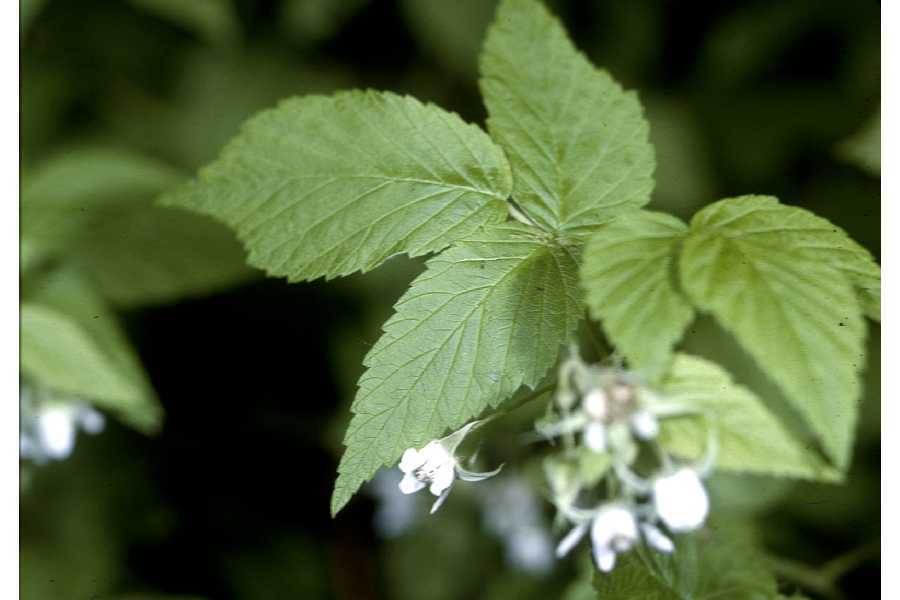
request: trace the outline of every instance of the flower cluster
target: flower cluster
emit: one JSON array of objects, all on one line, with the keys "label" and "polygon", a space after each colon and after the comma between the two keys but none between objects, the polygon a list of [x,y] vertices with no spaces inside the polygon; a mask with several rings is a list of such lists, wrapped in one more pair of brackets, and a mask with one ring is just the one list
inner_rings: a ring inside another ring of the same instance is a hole
[{"label": "flower cluster", "polygon": [[[664,419],[692,412],[655,394],[635,373],[618,368],[584,364],[575,351],[560,367],[556,392],[546,417],[535,426],[541,439],[561,441],[561,450],[545,459],[545,470],[558,520],[572,527],[557,545],[556,554],[560,558],[572,550],[589,532],[595,565],[603,573],[613,570],[618,556],[641,542],[664,554],[676,551],[672,536],[702,528],[709,511],[709,499],[702,480],[709,472],[716,450],[714,430],[708,428],[707,457],[697,465],[678,464],[657,441]],[[398,464],[403,476],[398,488],[405,494],[412,494],[426,488],[436,497],[431,513],[441,506],[456,480],[479,481],[494,476],[501,470],[474,473],[463,468],[456,452],[462,440],[485,420],[472,422],[443,438],[429,442],[421,448],[408,448]],[[536,519],[530,519],[528,528],[504,516],[511,503],[499,498],[489,527],[512,540],[519,528],[529,534]],[[540,548],[536,536],[523,545],[516,536],[517,547]]]},{"label": "flower cluster", "polygon": [[[703,526],[709,510],[709,500],[701,479],[709,468],[702,466],[677,465],[657,442],[661,419],[673,415],[671,407],[661,410],[654,394],[633,374],[617,368],[605,368],[584,364],[575,353],[560,367],[558,388],[549,418],[537,426],[545,438],[561,438],[563,447],[562,455],[547,461],[545,468],[560,518],[573,527],[557,546],[557,556],[565,556],[589,531],[595,564],[600,571],[608,572],[614,567],[617,554],[626,552],[642,541],[659,552],[672,553],[676,547],[669,535],[693,531]],[[641,476],[634,469],[640,458],[645,466],[648,453],[649,449],[656,465],[649,476]],[[584,469],[585,463],[594,465],[593,469]],[[581,508],[587,501],[593,508]]]}]

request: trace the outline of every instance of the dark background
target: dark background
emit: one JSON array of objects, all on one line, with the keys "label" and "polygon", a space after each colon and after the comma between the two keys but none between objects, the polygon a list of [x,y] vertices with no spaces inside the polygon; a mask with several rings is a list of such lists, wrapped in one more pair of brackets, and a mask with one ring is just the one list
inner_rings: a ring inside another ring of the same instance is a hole
[{"label": "dark background", "polygon": [[[563,564],[546,579],[514,573],[504,565],[499,546],[481,533],[475,509],[464,504],[402,538],[382,540],[372,530],[373,498],[362,494],[334,521],[327,511],[343,431],[362,357],[407,283],[422,265],[399,258],[372,274],[339,281],[292,285],[262,277],[225,293],[127,313],[125,322],[167,414],[162,434],[149,439],[113,423],[102,436],[81,436],[72,459],[36,470],[22,498],[23,589],[27,598],[108,598],[114,593],[151,592],[217,598],[556,598],[574,570]],[[212,159],[245,117],[287,95],[352,87],[370,87],[414,94],[483,124],[485,113],[477,91],[476,54],[492,2],[397,1],[309,2],[289,19],[288,2],[237,2],[239,34],[205,33],[123,1],[49,0],[29,24],[21,44],[22,158],[24,168],[71,142],[96,139],[128,145],[190,171]],[[877,255],[880,243],[879,179],[844,158],[839,147],[880,109],[879,3],[811,0],[718,2],[572,0],[551,2],[580,48],[627,87],[638,90],[647,108],[658,156],[658,182],[652,207],[686,217],[713,199],[748,193],[772,194],[833,220]],[[812,566],[879,539],[878,330],[873,326],[866,396],[852,476],[847,486],[788,485],[776,502],[757,515],[768,550],[787,559],[781,571],[790,576],[791,560]],[[878,587],[878,555],[867,554],[839,583],[848,598],[868,598]],[[735,352],[700,324],[689,343],[713,354]],[[794,574],[784,585],[820,598]],[[346,6],[346,14],[326,18],[325,4]],[[740,376],[750,369],[738,355],[734,371]],[[456,544],[445,529],[469,532]]]}]

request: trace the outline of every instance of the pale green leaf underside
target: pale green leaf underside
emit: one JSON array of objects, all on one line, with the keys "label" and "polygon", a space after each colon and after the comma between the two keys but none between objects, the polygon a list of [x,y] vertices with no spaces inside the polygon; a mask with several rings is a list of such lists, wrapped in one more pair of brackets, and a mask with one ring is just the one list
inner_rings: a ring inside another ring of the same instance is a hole
[{"label": "pale green leaf underside", "polygon": [[682,336],[693,317],[693,309],[675,285],[673,265],[677,247],[687,230],[686,225],[676,218],[662,213],[638,211],[620,217],[598,228],[586,247],[581,270],[581,283],[586,292],[586,301],[593,318],[601,320],[609,339],[628,360],[631,366],[652,380],[665,371],[671,359],[673,346]]},{"label": "pale green leaf underside", "polygon": [[511,190],[511,175],[503,153],[482,130],[439,108],[393,94],[352,91],[328,97],[312,96],[291,99],[249,120],[217,161],[202,170],[196,180],[165,198],[165,202],[212,215],[231,225],[250,251],[249,262],[273,275],[288,277],[292,281],[339,276],[372,269],[391,256],[402,252],[415,256],[439,250],[486,224],[501,222],[507,213],[505,201]]},{"label": "pale green leaf underside", "polygon": [[880,322],[881,275],[879,266],[875,261],[870,252],[857,243],[841,228],[805,209],[783,205],[773,196],[745,196],[731,199],[733,210],[753,209],[753,235],[762,243],[785,244],[802,251],[807,260],[827,263],[839,270],[854,286],[867,316]]},{"label": "pale green leaf underside", "polygon": [[791,224],[790,209],[769,198],[743,197],[716,202],[695,215],[681,254],[681,279],[683,288],[698,308],[711,312],[735,337],[782,389],[811,426],[839,468],[847,466],[856,419],[859,388],[857,373],[863,364],[865,327],[856,293],[840,268],[827,260],[829,248],[813,254],[804,234],[784,229]]},{"label": "pale green leaf underside", "polygon": [[42,280],[38,286],[26,296],[21,307],[21,368],[24,374],[54,390],[74,395],[115,413],[124,421],[141,430],[152,431],[159,427],[161,411],[140,365],[116,319],[84,283],[70,272],[60,272]]},{"label": "pale green leaf underside", "polygon": [[607,73],[596,68],[575,48],[558,20],[536,0],[504,0],[488,33],[481,59],[481,89],[489,112],[488,127],[493,137],[504,147],[514,171],[514,197],[532,217],[550,229],[563,229],[575,234],[587,227],[648,203],[653,186],[654,152],[649,140],[649,126],[637,96],[631,92],[626,93]]},{"label": "pale green leaf underside", "polygon": [[752,539],[741,528],[729,525],[711,527],[706,531],[676,538],[676,550],[670,554],[661,554],[641,545],[623,555],[611,573],[605,574],[597,571],[593,578],[598,600],[772,600],[777,596],[777,583]]},{"label": "pale green leaf underside", "polygon": [[346,447],[331,503],[335,514],[361,485],[383,465],[393,465],[406,448],[419,447],[507,399],[522,385],[534,387],[557,360],[560,347],[575,330],[580,316],[576,262],[566,250],[545,245],[517,226],[500,226],[459,243],[428,262],[428,268],[397,303],[395,315],[384,325],[384,334],[366,357],[367,370],[359,381],[359,391],[352,408],[354,414],[345,438]]},{"label": "pale green leaf underside", "polygon": [[[727,372],[717,365],[697,357],[681,354],[675,356],[671,369],[661,384],[666,400],[703,412],[717,433],[718,448],[716,465],[718,469],[811,479],[834,479],[839,475],[815,451],[803,447],[767,409],[751,391],[734,383]],[[707,425],[703,418],[693,416],[664,419],[660,441],[671,452],[690,459],[698,459],[705,453]]]},{"label": "pale green leaf underside", "polygon": [[180,173],[152,159],[118,148],[85,146],[76,148],[49,160],[25,177],[22,205],[23,268],[27,269],[44,259],[56,258],[76,267],[90,277],[92,283],[102,295],[120,305],[128,306],[173,300],[183,296],[215,291],[246,278],[253,273],[244,265],[244,253],[231,232],[208,218],[153,204],[155,197],[184,179]]}]

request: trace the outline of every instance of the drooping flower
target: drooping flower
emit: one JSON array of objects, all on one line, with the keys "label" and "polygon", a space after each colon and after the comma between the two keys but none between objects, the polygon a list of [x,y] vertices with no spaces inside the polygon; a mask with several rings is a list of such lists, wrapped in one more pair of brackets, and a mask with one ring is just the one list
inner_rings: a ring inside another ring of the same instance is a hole
[{"label": "drooping flower", "polygon": [[563,538],[557,548],[557,556],[562,557],[575,547],[590,529],[593,559],[598,569],[604,572],[610,572],[615,564],[617,554],[629,551],[640,540],[638,522],[631,508],[623,504],[609,504],[598,509],[590,519],[582,521]]},{"label": "drooping flower", "polygon": [[709,510],[709,501],[707,493],[697,471],[691,468],[683,467],[665,475],[656,478],[652,485],[653,500],[656,513],[671,532],[678,533],[687,532],[695,530],[703,525]]},{"label": "drooping flower", "polygon": [[405,494],[412,494],[426,487],[438,498],[432,506],[431,513],[435,512],[444,502],[456,478],[466,481],[480,481],[496,475],[502,469],[502,465],[493,471],[487,472],[474,472],[463,469],[455,455],[455,451],[466,435],[473,429],[487,420],[471,422],[458,431],[438,440],[433,440],[420,449],[410,448],[405,451],[400,460],[399,467],[404,476],[399,485],[401,491]]},{"label": "drooping flower", "polygon": [[614,566],[617,553],[629,551],[639,538],[638,525],[633,513],[624,506],[612,505],[601,510],[595,518],[591,526],[591,538],[593,555],[595,563],[602,572],[610,572]]}]

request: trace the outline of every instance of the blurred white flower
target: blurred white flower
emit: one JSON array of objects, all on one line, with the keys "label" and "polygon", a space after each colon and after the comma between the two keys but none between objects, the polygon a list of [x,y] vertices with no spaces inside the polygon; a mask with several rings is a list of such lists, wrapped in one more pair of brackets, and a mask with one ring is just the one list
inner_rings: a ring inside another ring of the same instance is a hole
[{"label": "blurred white flower", "polygon": [[106,424],[103,415],[88,405],[81,402],[37,401],[33,400],[30,388],[24,387],[21,394],[21,413],[20,457],[42,463],[52,460],[62,460],[70,456],[73,450],[78,429],[93,434],[101,432]]},{"label": "blurred white flower", "polygon": [[562,557],[578,544],[590,528],[591,543],[594,562],[598,569],[604,572],[610,572],[615,564],[616,554],[630,550],[639,539],[638,523],[632,510],[628,506],[617,504],[610,504],[600,508],[592,518],[579,524],[568,534],[561,541],[557,548],[557,556]]},{"label": "blurred white flower", "polygon": [[674,551],[675,546],[671,539],[664,534],[654,525],[647,523],[641,523],[641,531],[645,540],[650,546],[663,553],[670,553]]},{"label": "blurred white flower", "polygon": [[635,435],[642,440],[649,440],[655,438],[659,432],[659,424],[656,417],[649,411],[645,409],[641,409],[632,414],[630,420],[631,427]]},{"label": "blurred white flower", "polygon": [[693,531],[701,526],[705,520],[709,510],[709,499],[698,473],[693,469],[685,467],[663,476],[656,478],[653,483],[653,500],[656,512],[659,517],[672,532],[677,533]]},{"label": "blurred white flower", "polygon": [[495,479],[481,489],[479,496],[482,507],[482,516],[485,528],[503,541],[506,560],[512,566],[528,573],[543,574],[549,572],[553,565],[553,540],[545,523],[539,499],[528,482],[520,476],[508,476]]},{"label": "blurred white flower", "polygon": [[459,430],[441,439],[432,441],[420,450],[411,447],[405,451],[398,466],[405,475],[398,486],[405,495],[415,493],[427,486],[432,494],[438,497],[431,509],[432,514],[443,504],[456,478],[466,481],[480,481],[493,476],[500,472],[502,466],[491,472],[473,472],[462,468],[454,454],[457,448],[469,431],[487,420],[471,422]]},{"label": "blurred white flower", "polygon": [[415,499],[398,491],[398,473],[393,470],[380,469],[368,486],[368,490],[377,500],[377,506],[373,519],[375,530],[382,538],[395,538],[407,532],[416,522],[418,515]]}]

